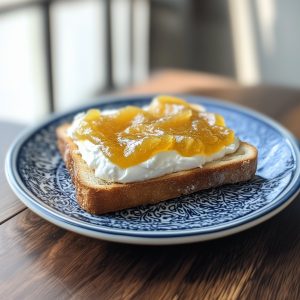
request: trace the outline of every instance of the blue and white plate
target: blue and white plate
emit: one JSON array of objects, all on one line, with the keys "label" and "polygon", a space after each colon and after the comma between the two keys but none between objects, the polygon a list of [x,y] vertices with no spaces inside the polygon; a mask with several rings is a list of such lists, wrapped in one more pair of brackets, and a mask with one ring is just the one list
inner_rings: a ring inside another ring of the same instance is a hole
[{"label": "blue and white plate", "polygon": [[[234,129],[241,140],[249,142],[257,147],[259,153],[257,174],[254,179],[246,183],[230,185],[203,191],[154,205],[142,206],[99,216],[90,214],[80,208],[76,201],[74,187],[56,146],[55,128],[66,121],[71,121],[75,114],[90,107],[85,107],[65,114],[54,116],[49,120],[23,133],[12,146],[8,154],[6,162],[6,172],[9,183],[16,194],[30,209],[47,220],[66,229],[85,235],[96,238],[119,242],[141,244],[175,244],[201,241],[218,238],[244,230],[262,222],[275,215],[289,204],[294,198],[299,190],[300,184],[300,157],[297,143],[291,134],[277,123],[265,116],[245,108],[205,98],[188,96],[187,101],[204,105],[208,111],[219,113],[224,116],[229,127]],[[151,96],[111,99],[102,99],[101,103],[93,106],[102,109],[118,108],[127,105],[143,106],[149,103]]]}]

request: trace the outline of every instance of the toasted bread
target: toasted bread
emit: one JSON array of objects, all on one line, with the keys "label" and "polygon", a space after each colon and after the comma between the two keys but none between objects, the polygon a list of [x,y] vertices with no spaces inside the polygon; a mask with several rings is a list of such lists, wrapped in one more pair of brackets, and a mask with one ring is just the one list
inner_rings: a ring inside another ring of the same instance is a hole
[{"label": "toasted bread", "polygon": [[57,128],[57,144],[60,152],[65,162],[74,183],[76,191],[76,197],[79,204],[83,209],[91,213],[100,214],[116,211],[140,205],[152,204],[202,190],[223,185],[246,181],[251,179],[254,175],[256,171],[257,161],[257,151],[255,147],[242,141],[238,149],[235,153],[226,156],[219,160],[206,164],[202,167],[192,169],[178,172],[141,182],[125,183],[108,183],[94,176],[94,171],[85,162],[79,153],[76,145],[67,134],[67,129],[70,125],[64,124]]}]

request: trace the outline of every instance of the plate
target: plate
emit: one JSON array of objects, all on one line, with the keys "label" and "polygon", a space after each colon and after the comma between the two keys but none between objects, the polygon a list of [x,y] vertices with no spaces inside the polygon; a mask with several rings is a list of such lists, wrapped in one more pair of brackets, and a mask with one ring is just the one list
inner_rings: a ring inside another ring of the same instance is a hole
[{"label": "plate", "polygon": [[296,141],[290,133],[276,122],[263,115],[251,110],[223,102],[201,97],[184,96],[190,102],[204,105],[208,111],[219,113],[224,116],[229,127],[234,129],[239,138],[256,146],[259,152],[257,173],[254,179],[246,183],[234,184],[199,192],[153,205],[142,206],[99,216],[90,214],[80,208],[76,202],[74,187],[56,146],[56,140],[55,131],[56,127],[65,122],[70,122],[75,114],[91,107],[97,107],[101,109],[113,109],[128,105],[144,106],[151,100],[152,96],[144,96],[132,98],[101,99],[95,105],[80,108],[67,113],[54,116],[50,119],[24,132],[12,145],[6,159],[6,172],[9,183],[16,194],[30,209],[47,220],[66,229],[88,236],[111,241],[138,244],[176,244],[208,240],[226,236],[244,230],[260,223],[275,215],[289,204],[299,191],[300,183],[300,166],[299,149]]}]

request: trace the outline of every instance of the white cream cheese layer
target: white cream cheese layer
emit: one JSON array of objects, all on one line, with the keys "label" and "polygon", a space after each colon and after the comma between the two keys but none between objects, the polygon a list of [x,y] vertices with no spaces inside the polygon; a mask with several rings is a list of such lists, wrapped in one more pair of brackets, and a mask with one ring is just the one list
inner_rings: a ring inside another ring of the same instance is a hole
[{"label": "white cream cheese layer", "polygon": [[109,182],[129,183],[130,182],[143,181],[179,171],[187,170],[202,166],[207,163],[221,158],[228,154],[233,153],[239,148],[239,139],[235,138],[234,142],[216,153],[209,156],[205,156],[199,155],[191,157],[184,157],[180,155],[175,151],[171,151],[161,152],[140,164],[124,169],[114,164],[105,156],[103,154],[99,146],[94,144],[87,140],[83,141],[76,140],[74,133],[80,122],[84,116],[84,112],[76,116],[71,126],[68,131],[68,135],[72,138],[74,142],[77,146],[80,154],[89,167],[95,170],[95,176]]}]

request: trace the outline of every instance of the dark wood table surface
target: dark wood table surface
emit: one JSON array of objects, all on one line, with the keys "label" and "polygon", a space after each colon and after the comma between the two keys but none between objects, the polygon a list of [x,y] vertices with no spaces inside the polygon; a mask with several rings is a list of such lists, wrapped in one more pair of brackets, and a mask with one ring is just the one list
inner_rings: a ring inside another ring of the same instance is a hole
[{"label": "dark wood table surface", "polygon": [[[300,197],[298,196],[290,206],[270,220],[247,231],[228,237],[212,241],[178,246],[140,246],[120,244],[91,239],[62,229],[42,219],[23,206],[10,189],[4,177],[4,158],[7,146],[23,126],[0,122],[0,161],[1,165],[0,188],[0,299],[186,299],[300,299]],[[191,86],[182,84],[180,91],[221,98],[253,108],[274,118],[300,138],[300,90],[280,87],[242,87],[227,81],[223,84],[211,82],[204,87],[199,76],[199,86],[195,83]],[[128,93],[155,92],[172,92],[174,84],[171,75],[163,82],[164,74],[160,74],[163,85],[159,85],[159,78],[126,92]],[[187,74],[178,75],[181,82],[189,81]]]}]

